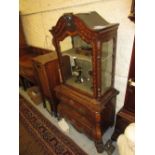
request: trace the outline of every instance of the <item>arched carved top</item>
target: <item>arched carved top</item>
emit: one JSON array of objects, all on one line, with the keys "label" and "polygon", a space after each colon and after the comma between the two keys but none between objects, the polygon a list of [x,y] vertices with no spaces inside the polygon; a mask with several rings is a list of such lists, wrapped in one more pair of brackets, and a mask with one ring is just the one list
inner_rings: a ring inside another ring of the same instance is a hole
[{"label": "arched carved top", "polygon": [[68,13],[70,14],[65,14],[61,17],[59,19],[56,25],[56,26],[53,27],[50,31],[52,34],[54,39],[58,41],[61,41],[68,36],[72,36],[79,35],[82,39],[88,43],[91,43],[97,36],[96,32],[87,27],[85,23],[78,17],[77,16],[72,14],[73,13]]}]

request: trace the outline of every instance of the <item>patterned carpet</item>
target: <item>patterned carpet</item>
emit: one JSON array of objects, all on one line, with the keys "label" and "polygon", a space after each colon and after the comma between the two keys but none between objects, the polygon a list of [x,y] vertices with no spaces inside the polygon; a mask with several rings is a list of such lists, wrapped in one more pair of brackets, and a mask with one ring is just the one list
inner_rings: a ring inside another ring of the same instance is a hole
[{"label": "patterned carpet", "polygon": [[67,136],[65,135],[50,122],[30,103],[20,96],[20,102],[19,107],[20,115],[19,113],[20,123],[20,133],[19,140],[20,144],[19,145],[19,149],[20,155],[88,155]]}]

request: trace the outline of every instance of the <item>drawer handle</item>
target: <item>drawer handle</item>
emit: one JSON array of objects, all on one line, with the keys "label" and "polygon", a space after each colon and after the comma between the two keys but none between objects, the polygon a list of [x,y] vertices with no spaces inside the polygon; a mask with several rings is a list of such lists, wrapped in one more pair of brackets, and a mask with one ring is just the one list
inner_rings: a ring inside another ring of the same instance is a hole
[{"label": "drawer handle", "polygon": [[84,109],[79,108],[79,112],[84,115],[86,114]]},{"label": "drawer handle", "polygon": [[131,86],[135,87],[135,83],[132,79],[129,79],[128,83],[129,81],[129,86]]},{"label": "drawer handle", "polygon": [[69,100],[69,103],[72,105],[74,105],[75,102],[73,100]]}]

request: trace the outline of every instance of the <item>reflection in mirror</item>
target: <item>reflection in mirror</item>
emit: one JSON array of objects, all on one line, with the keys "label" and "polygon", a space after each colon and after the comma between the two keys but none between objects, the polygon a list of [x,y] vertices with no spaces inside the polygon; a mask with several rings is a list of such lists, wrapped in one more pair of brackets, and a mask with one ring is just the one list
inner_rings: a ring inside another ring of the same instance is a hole
[{"label": "reflection in mirror", "polygon": [[81,90],[92,95],[93,95],[93,89],[92,70],[92,47],[91,45],[87,43],[78,36],[73,36],[75,37],[71,38],[68,37],[60,43],[61,50],[63,58],[63,73],[64,79],[66,84]]}]

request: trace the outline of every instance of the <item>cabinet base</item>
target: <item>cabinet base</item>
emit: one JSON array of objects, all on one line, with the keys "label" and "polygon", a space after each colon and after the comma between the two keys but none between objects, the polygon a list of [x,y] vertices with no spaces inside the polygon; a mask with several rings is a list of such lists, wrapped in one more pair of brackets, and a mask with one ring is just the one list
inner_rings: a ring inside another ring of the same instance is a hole
[{"label": "cabinet base", "polygon": [[95,147],[96,147],[98,153],[102,153],[104,150],[104,145],[102,140],[98,141],[93,142],[95,143]]}]

